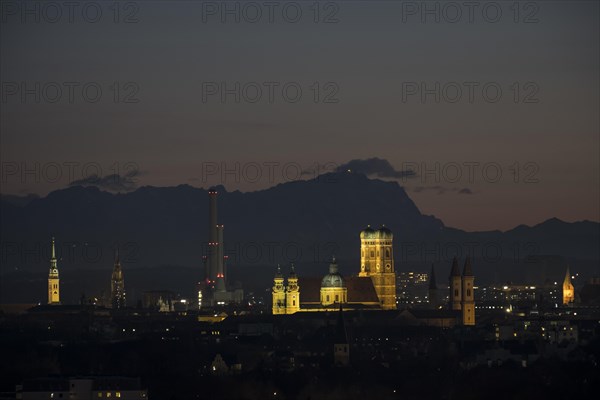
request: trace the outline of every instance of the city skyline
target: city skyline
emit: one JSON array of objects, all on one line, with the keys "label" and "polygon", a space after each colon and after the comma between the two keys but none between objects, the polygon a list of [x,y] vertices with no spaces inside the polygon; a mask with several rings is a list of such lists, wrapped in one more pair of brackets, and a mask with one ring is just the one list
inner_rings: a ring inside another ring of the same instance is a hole
[{"label": "city skyline", "polygon": [[600,0],[512,0],[452,1],[430,0],[109,0],[0,0],[0,338],[0,399],[219,400],[285,400],[596,399],[600,385]]}]

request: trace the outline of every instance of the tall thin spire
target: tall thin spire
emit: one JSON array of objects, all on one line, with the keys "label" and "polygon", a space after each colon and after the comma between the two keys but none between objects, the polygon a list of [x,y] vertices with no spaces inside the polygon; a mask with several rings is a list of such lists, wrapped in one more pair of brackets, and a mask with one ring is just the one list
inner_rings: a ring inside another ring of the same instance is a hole
[{"label": "tall thin spire", "polygon": [[52,237],[51,242],[51,249],[50,268],[52,270],[56,270],[57,268],[57,261],[55,249],[55,239],[56,238]]},{"label": "tall thin spire", "polygon": [[565,279],[564,280],[563,284],[572,284],[571,279],[570,268],[571,267],[567,266]]},{"label": "tall thin spire", "polygon": [[467,256],[466,260],[465,261],[463,272],[463,276],[473,276],[473,274],[470,257]]},{"label": "tall thin spire", "polygon": [[459,272],[458,262],[456,256],[453,259],[453,261],[451,271],[451,276],[460,276],[460,270]]},{"label": "tall thin spire", "polygon": [[437,285],[436,281],[435,274],[434,264],[432,263],[430,278],[429,285],[429,289],[437,289]]}]

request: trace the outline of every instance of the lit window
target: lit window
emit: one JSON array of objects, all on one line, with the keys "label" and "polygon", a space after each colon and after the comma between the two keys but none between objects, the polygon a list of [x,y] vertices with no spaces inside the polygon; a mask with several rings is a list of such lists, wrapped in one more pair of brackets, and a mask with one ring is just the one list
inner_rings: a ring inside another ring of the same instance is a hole
[{"label": "lit window", "polygon": [[120,397],[119,398],[121,397],[121,393],[120,392],[116,392],[116,397]]},{"label": "lit window", "polygon": [[97,396],[100,397],[102,397],[102,392],[98,392]]},{"label": "lit window", "polygon": [[107,399],[109,397],[111,397],[111,392],[107,392],[106,395]]}]

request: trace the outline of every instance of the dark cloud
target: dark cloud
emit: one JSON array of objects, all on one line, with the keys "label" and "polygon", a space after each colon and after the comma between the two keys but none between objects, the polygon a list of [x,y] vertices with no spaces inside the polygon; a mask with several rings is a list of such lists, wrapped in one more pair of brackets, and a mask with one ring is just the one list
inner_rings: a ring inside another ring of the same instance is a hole
[{"label": "dark cloud", "polygon": [[396,170],[387,160],[378,158],[370,158],[368,159],[355,159],[348,162],[337,167],[336,172],[341,172],[349,170],[353,172],[361,173],[370,176],[374,176],[382,178],[403,178],[416,176],[415,172],[411,170]]},{"label": "dark cloud", "polygon": [[452,189],[450,189],[442,187],[442,186],[437,185],[435,186],[418,186],[413,189],[413,192],[420,193],[420,192],[429,191],[433,191],[437,192],[438,195],[441,195]]},{"label": "dark cloud", "polygon": [[442,195],[448,192],[460,194],[466,194],[470,195],[475,193],[468,188],[461,188],[463,189],[455,188],[451,188],[437,185],[435,186],[417,186],[413,188],[413,192],[418,193],[426,191],[435,191],[438,195]]},{"label": "dark cloud", "polygon": [[80,180],[76,180],[70,183],[69,186],[95,186],[101,189],[113,192],[127,192],[135,190],[137,187],[137,178],[140,174],[140,172],[136,170],[132,170],[123,175],[116,174],[112,174],[101,177],[95,174]]}]

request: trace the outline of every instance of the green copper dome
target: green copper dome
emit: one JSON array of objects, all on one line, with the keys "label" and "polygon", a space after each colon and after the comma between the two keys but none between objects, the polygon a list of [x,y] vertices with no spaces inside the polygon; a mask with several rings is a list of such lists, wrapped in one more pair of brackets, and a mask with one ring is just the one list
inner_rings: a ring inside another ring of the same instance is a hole
[{"label": "green copper dome", "polygon": [[338,271],[338,266],[334,257],[332,261],[329,268],[329,273],[322,280],[321,287],[344,287],[344,281],[342,275]]}]

